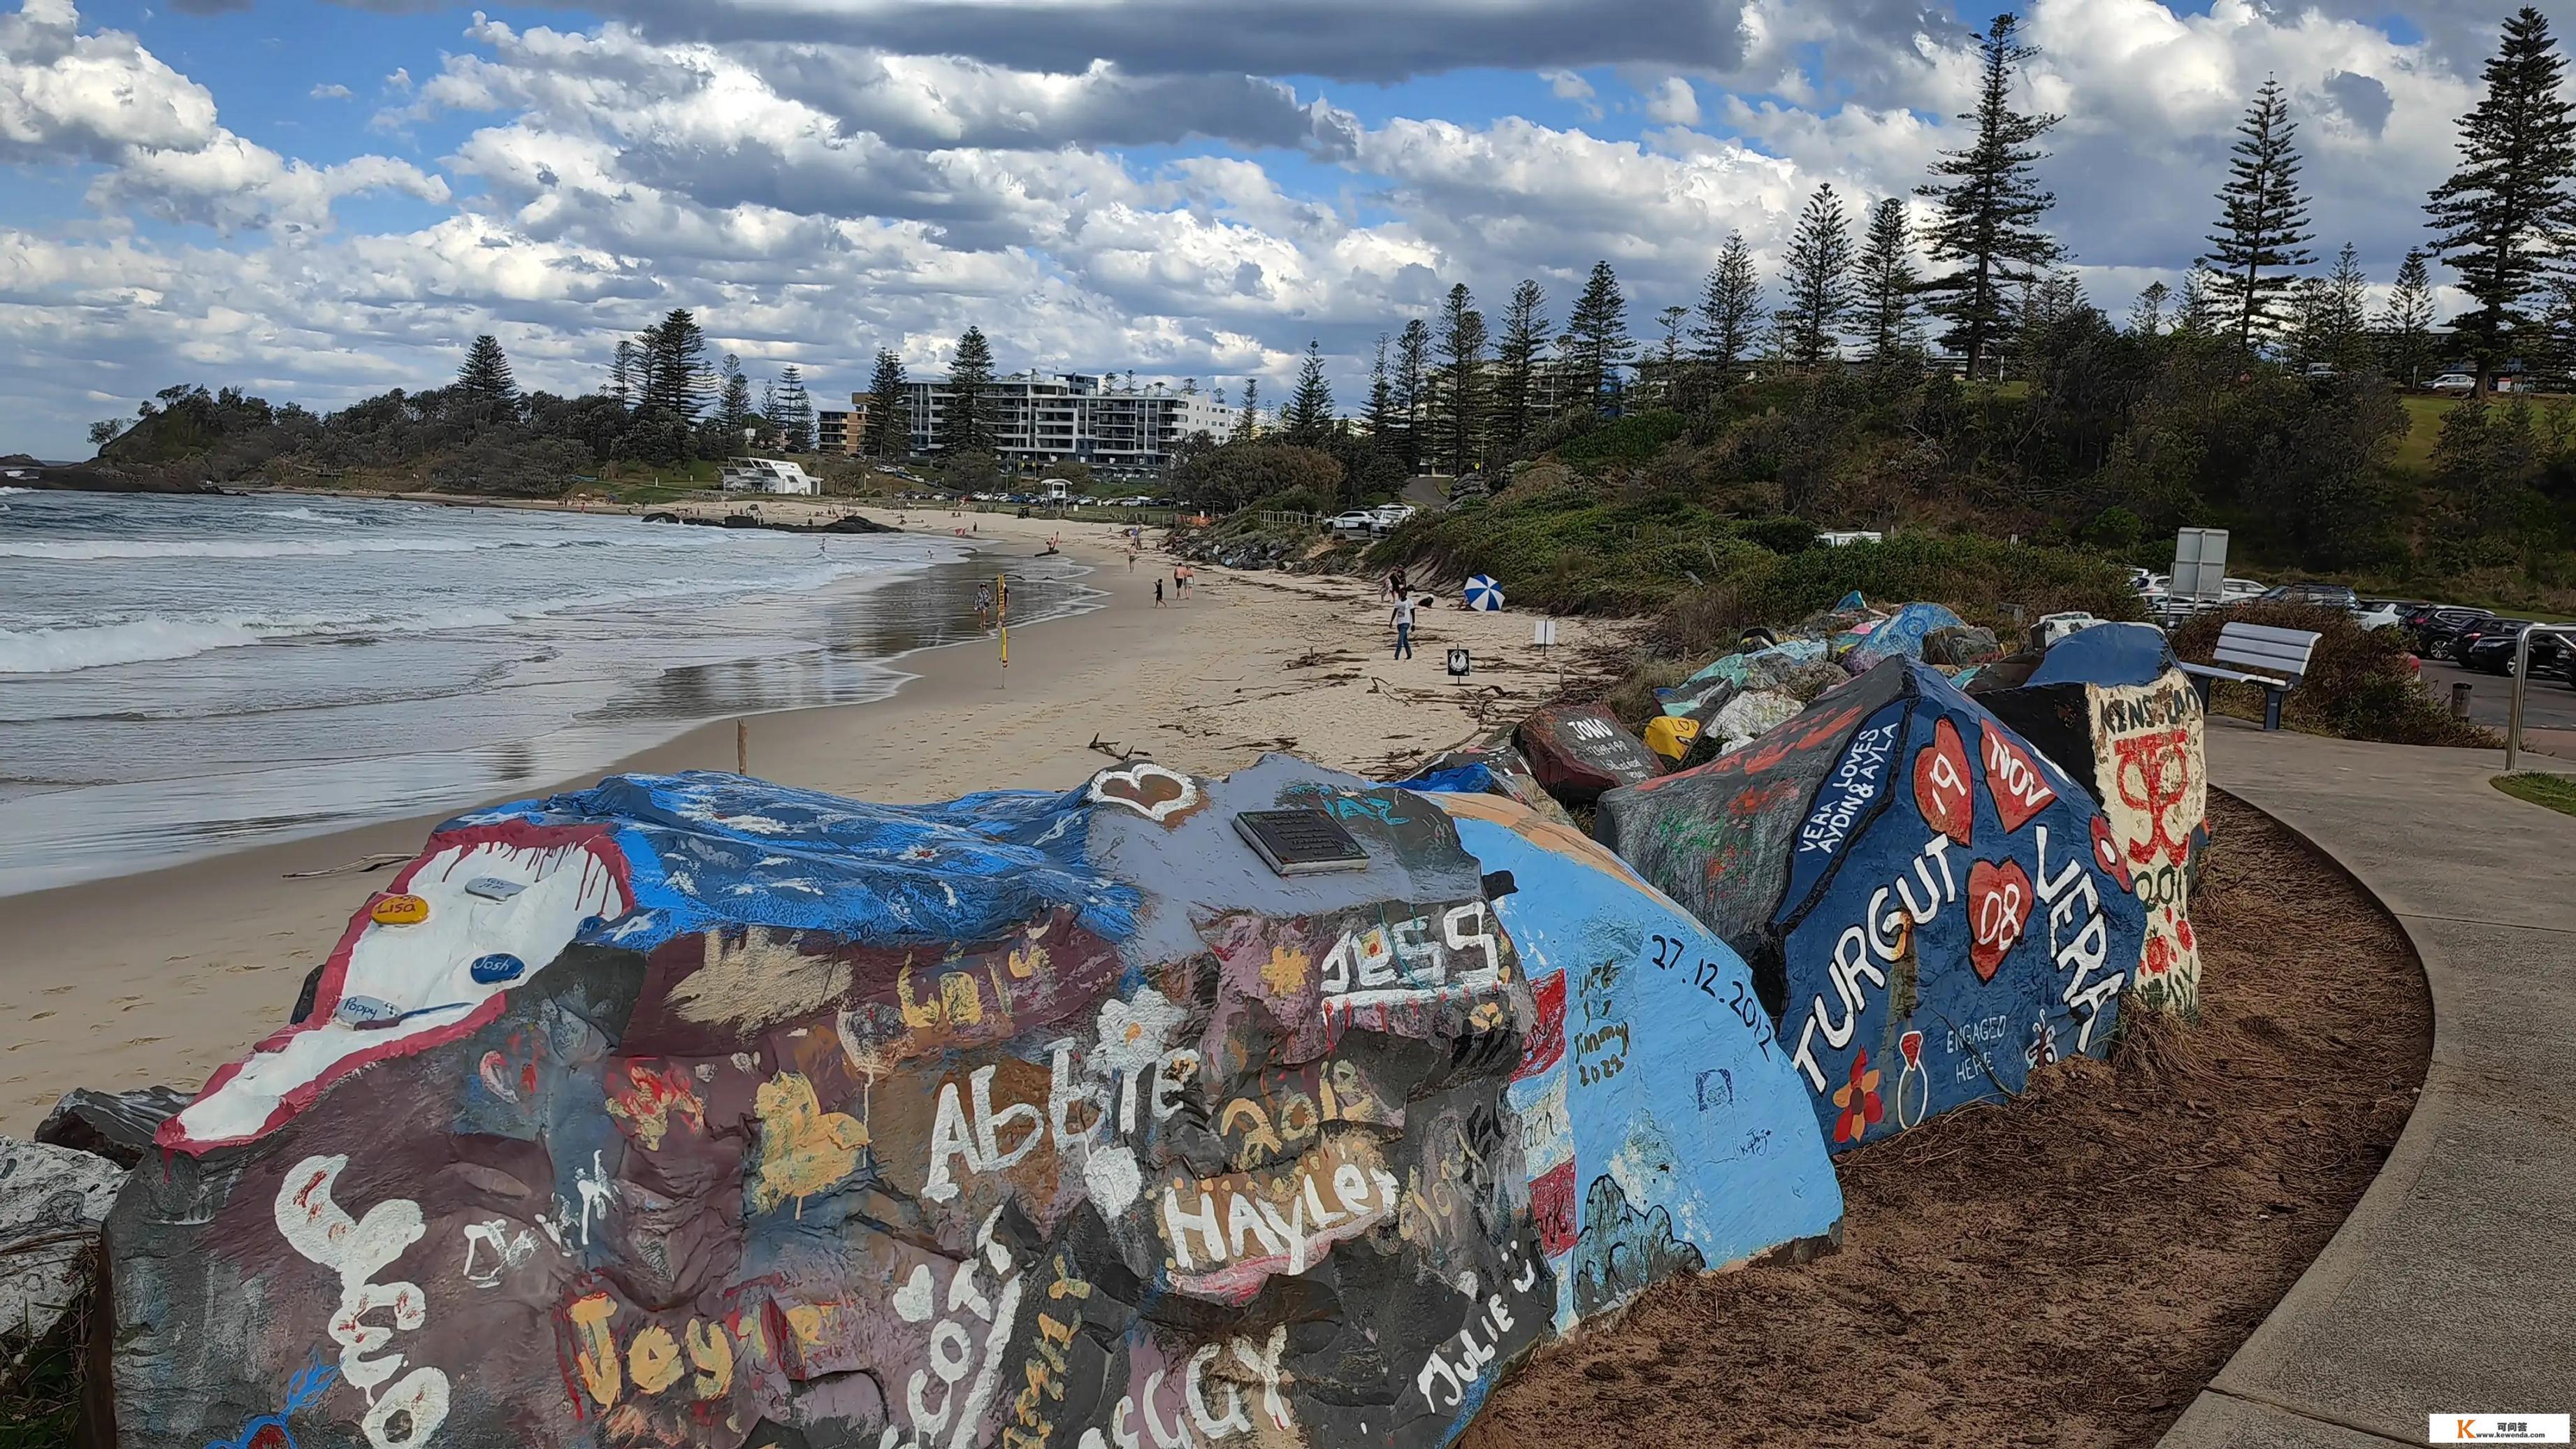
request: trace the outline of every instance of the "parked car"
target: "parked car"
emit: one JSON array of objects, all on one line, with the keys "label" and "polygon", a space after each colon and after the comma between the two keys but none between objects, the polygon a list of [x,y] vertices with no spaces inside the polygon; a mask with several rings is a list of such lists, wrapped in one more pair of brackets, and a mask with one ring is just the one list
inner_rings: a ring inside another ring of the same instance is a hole
[{"label": "parked car", "polygon": [[2470,622],[2449,638],[2447,652],[2453,662],[2467,667],[2471,653],[2481,641],[2499,636],[2511,637],[2517,634],[2529,621],[2491,616]]},{"label": "parked car", "polygon": [[2225,577],[2222,582],[2221,598],[2223,603],[2236,603],[2262,597],[2270,588],[2258,580],[2235,577]]},{"label": "parked car", "polygon": [[2477,382],[2473,375],[2454,372],[2439,375],[2425,384],[2426,391],[2436,392],[2454,392],[2465,393],[2474,391]]},{"label": "parked car", "polygon": [[2258,596],[2262,601],[2320,606],[2357,611],[2359,606],[2357,592],[2349,586],[2323,583],[2305,582],[2276,586],[2268,589]]},{"label": "parked car", "polygon": [[1382,529],[1391,530],[1414,517],[1420,511],[1414,506],[1398,502],[1379,505],[1370,510],[1377,518]]},{"label": "parked car", "polygon": [[1372,510],[1356,509],[1337,514],[1326,520],[1325,525],[1329,530],[1338,533],[1352,532],[1371,533],[1379,531],[1380,525],[1377,515]]},{"label": "parked car", "polygon": [[2365,600],[2357,604],[2352,611],[2357,625],[2365,631],[2403,628],[2404,611],[2398,602],[2385,600],[2371,601]]},{"label": "parked car", "polygon": [[2302,369],[2302,377],[2311,380],[2331,380],[2339,374],[2333,365],[2323,362],[2311,362]]},{"label": "parked car", "polygon": [[[2463,666],[2483,672],[2510,676],[2517,650],[2524,634],[2534,626],[2531,620],[2501,620],[2469,635],[2460,656]],[[2543,634],[2532,637],[2529,644],[2529,665],[2533,676],[2556,672],[2566,660],[2562,639],[2556,635]]]},{"label": "parked car", "polygon": [[2491,610],[2468,606],[2444,606],[2434,610],[2429,618],[2416,628],[2418,652],[2422,657],[2437,659],[2450,657],[2451,646],[2461,632],[2495,617]]}]

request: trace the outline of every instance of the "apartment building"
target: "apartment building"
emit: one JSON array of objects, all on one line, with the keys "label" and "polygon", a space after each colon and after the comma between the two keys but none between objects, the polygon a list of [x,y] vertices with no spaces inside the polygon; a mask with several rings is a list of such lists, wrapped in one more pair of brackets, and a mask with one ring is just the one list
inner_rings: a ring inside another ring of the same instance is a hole
[{"label": "apartment building", "polygon": [[[1146,471],[1168,467],[1179,444],[1200,431],[1222,440],[1232,428],[1234,409],[1216,404],[1208,394],[1172,389],[1158,383],[1140,387],[1117,385],[1114,375],[1028,373],[995,379],[979,392],[980,409],[997,453],[1006,466],[1077,462],[1112,471]],[[936,454],[951,446],[951,411],[955,395],[947,378],[924,378],[907,384],[913,453]]]},{"label": "apartment building", "polygon": [[816,412],[816,443],[818,452],[829,455],[856,456],[863,453],[870,412],[870,393],[852,393],[850,397],[851,405],[848,410],[824,409]]}]

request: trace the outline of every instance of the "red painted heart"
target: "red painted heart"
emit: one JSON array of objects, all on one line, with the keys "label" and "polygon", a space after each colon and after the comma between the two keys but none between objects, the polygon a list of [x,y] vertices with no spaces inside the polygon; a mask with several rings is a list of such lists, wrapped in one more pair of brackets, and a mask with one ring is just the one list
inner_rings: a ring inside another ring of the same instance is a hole
[{"label": "red painted heart", "polygon": [[2009,950],[2020,939],[2032,911],[2033,895],[2028,874],[2018,862],[1977,861],[1973,863],[1968,876],[1968,898],[1974,939],[1971,954],[1972,965],[1982,982],[1991,982]]},{"label": "red painted heart", "polygon": [[1938,723],[1934,742],[1916,753],[1913,770],[1914,795],[1922,818],[1929,827],[1963,847],[1971,843],[1973,824],[1973,801],[1965,748],[1956,726],[1945,718]]},{"label": "red painted heart", "polygon": [[2055,791],[2028,752],[1997,728],[1990,725],[1980,725],[1982,755],[1988,792],[2007,831],[2019,831],[2033,816],[2056,800]]}]

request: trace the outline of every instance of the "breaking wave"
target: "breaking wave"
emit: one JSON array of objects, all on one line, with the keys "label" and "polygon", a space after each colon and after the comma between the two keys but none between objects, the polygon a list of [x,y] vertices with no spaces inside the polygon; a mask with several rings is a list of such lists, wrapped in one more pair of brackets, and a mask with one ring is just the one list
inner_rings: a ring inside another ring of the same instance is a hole
[{"label": "breaking wave", "polygon": [[470,628],[499,628],[550,615],[650,601],[726,595],[802,592],[854,577],[887,574],[904,566],[886,561],[868,561],[741,577],[652,581],[625,588],[598,590],[502,605],[449,607],[406,613],[223,614],[149,617],[107,624],[18,630],[0,628],[0,675],[62,673],[109,666],[180,659],[224,649],[364,633],[375,635],[409,635]]},{"label": "breaking wave", "polygon": [[202,558],[239,560],[411,553],[463,553],[497,549],[549,549],[587,547],[634,548],[702,548],[725,545],[727,530],[670,529],[636,537],[513,539],[439,537],[278,540],[228,539],[155,540],[145,539],[0,539],[0,558],[64,561]]}]

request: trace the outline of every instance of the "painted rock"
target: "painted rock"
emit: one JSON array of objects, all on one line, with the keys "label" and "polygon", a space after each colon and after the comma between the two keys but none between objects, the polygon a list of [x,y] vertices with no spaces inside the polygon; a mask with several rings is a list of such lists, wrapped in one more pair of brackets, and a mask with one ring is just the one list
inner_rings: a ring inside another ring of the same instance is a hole
[{"label": "painted rock", "polygon": [[80,1088],[63,1095],[34,1134],[35,1141],[92,1153],[128,1168],[137,1165],[150,1147],[161,1123],[187,1103],[188,1095],[168,1086],[152,1086],[121,1093]]},{"label": "painted rock", "polygon": [[369,917],[378,924],[395,925],[418,924],[428,919],[430,907],[428,902],[417,894],[394,894],[380,899],[369,910]]},{"label": "painted rock", "polygon": [[90,1248],[127,1171],[107,1158],[72,1148],[0,1137],[0,1327],[0,1376],[5,1376],[26,1344],[49,1335],[87,1277],[79,1261]]},{"label": "painted rock", "polygon": [[1643,736],[1644,743],[1670,766],[1679,764],[1701,732],[1701,722],[1684,716],[1666,714],[1649,721]]},{"label": "painted rock", "polygon": [[1486,871],[1509,874],[1514,888],[1495,903],[1529,982],[1537,1016],[1507,1094],[1541,1244],[1558,1283],[1557,1326],[1615,1308],[1675,1270],[1715,1270],[1776,1252],[1798,1257],[1837,1236],[1843,1202],[1812,1113],[1740,957],[1607,849],[1573,829],[1492,794],[1434,794]]},{"label": "painted rock", "polygon": [[1706,765],[1604,795],[1594,827],[1600,838],[1748,959],[1789,1061],[1804,1081],[1828,1143],[1840,1150],[1970,1101],[2019,1091],[2032,1071],[2065,1056],[2108,1052],[2122,993],[2141,958],[2146,913],[2117,871],[2109,824],[2086,791],[1995,716],[1926,665],[1893,657],[1745,747]]},{"label": "painted rock", "polygon": [[1552,706],[1530,715],[1519,727],[1515,740],[1541,786],[1567,806],[1590,805],[1609,789],[1657,777],[1663,768],[1654,754],[1601,704]]},{"label": "painted rock", "polygon": [[525,963],[518,957],[508,953],[496,952],[477,957],[469,966],[470,980],[481,985],[501,984],[514,980],[526,971]]},{"label": "painted rock", "polygon": [[[125,1449],[282,1442],[462,1449],[1053,1444],[1444,1445],[1462,1433],[1505,1365],[1550,1334],[1565,1297],[1540,1231],[1508,1094],[1540,1016],[1492,896],[1524,862],[1496,869],[1462,845],[1459,824],[1427,798],[1275,757],[1221,780],[1129,763],[1068,794],[999,791],[933,807],[879,807],[723,775],[639,776],[451,820],[394,883],[432,903],[426,926],[355,922],[316,980],[312,1010],[219,1071],[157,1134],[167,1158],[129,1181],[110,1221],[114,1412]],[[1599,1302],[1697,1255],[1709,1265],[1833,1220],[1825,1182],[1792,1206],[1636,1190],[1596,1209]],[[1253,851],[1237,814],[1297,811],[1309,835],[1356,841],[1361,869],[1282,876]],[[1728,1068],[1762,1050],[1725,1000],[1708,998],[1709,1061]],[[483,876],[521,884],[505,911],[462,899]],[[467,964],[500,953],[527,965],[513,980],[481,981]],[[1678,1152],[1706,1139],[1667,1123]]]},{"label": "painted rock", "polygon": [[2207,840],[2204,724],[2197,693],[2175,665],[2160,630],[2137,624],[2101,624],[2061,640],[2042,655],[2021,686],[1973,695],[2088,792],[2105,816],[2116,877],[2146,910],[2145,934],[2133,978],[2133,996],[2150,1007],[2185,1016],[2196,1015],[2200,966],[2189,902]]}]

